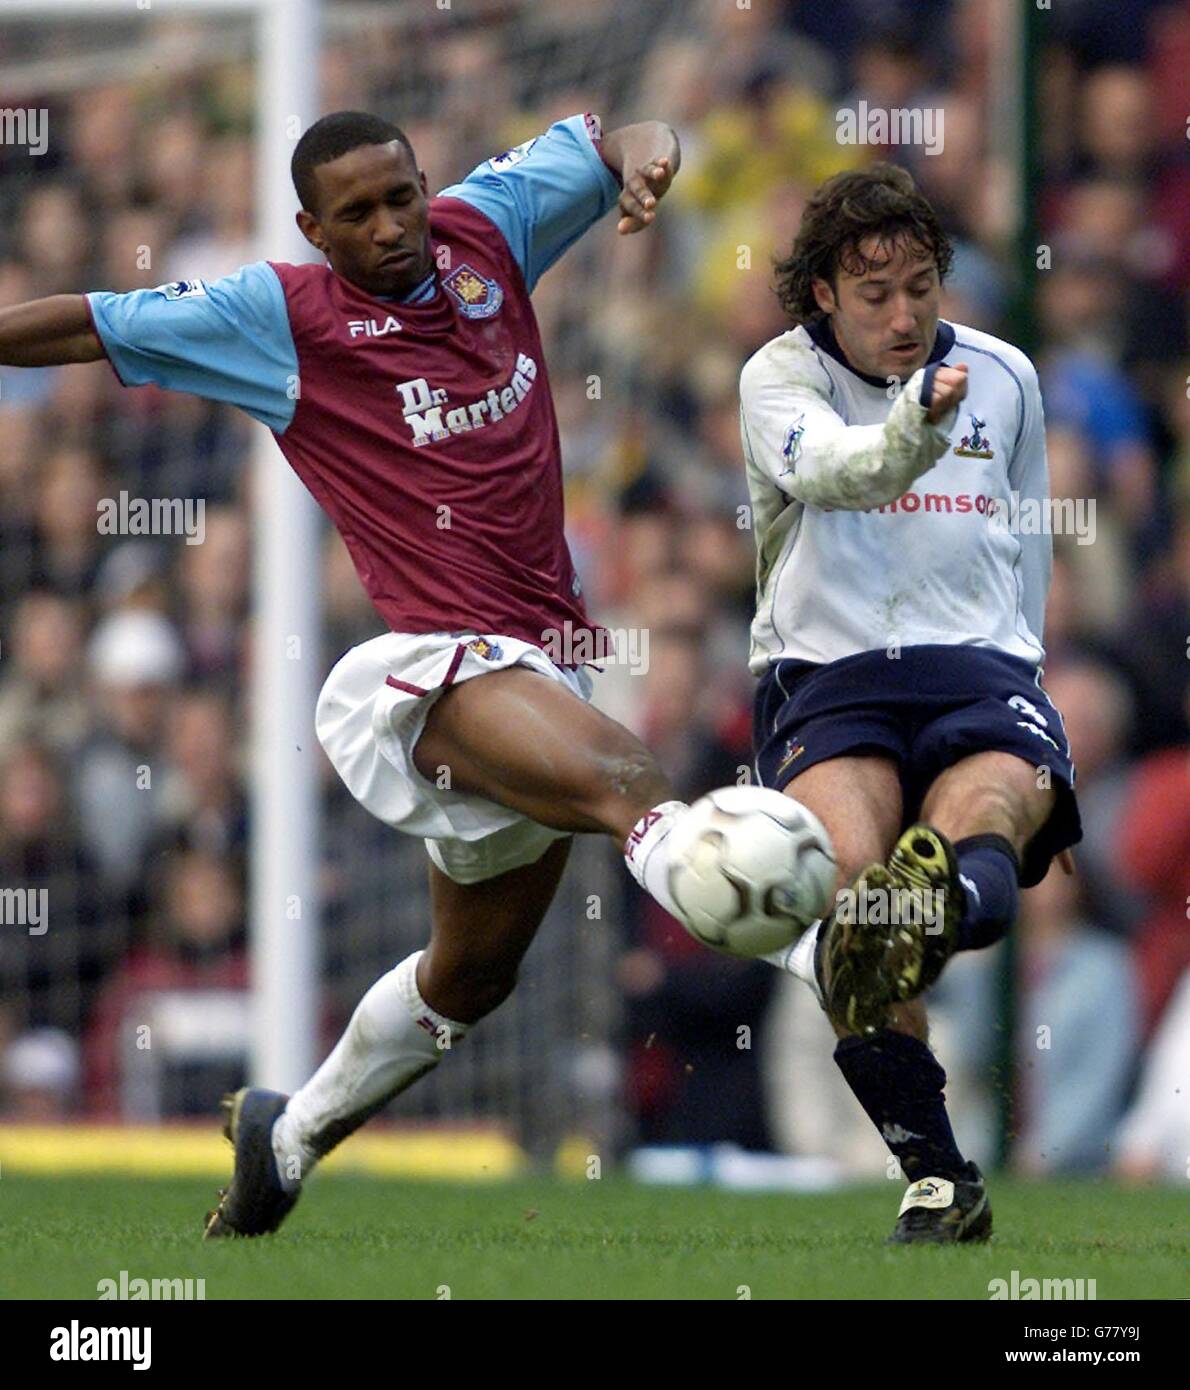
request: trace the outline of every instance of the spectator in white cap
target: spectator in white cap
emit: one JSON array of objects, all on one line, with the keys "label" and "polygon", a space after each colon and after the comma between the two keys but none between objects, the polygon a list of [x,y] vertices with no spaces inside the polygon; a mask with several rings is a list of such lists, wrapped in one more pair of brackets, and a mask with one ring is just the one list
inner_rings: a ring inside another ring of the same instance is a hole
[{"label": "spectator in white cap", "polygon": [[4,1114],[8,1117],[31,1121],[56,1120],[70,1114],[74,1107],[80,1080],[79,1046],[66,1032],[57,1028],[39,1028],[21,1034],[12,1041],[4,1052],[1,1066]]},{"label": "spectator in white cap", "polygon": [[84,840],[114,887],[128,887],[142,870],[145,851],[158,827],[166,764],[161,752],[161,736],[169,704],[185,671],[185,650],[172,624],[158,612],[125,609],[116,611],[99,624],[88,648],[88,663],[99,729],[81,756],[75,790]]}]

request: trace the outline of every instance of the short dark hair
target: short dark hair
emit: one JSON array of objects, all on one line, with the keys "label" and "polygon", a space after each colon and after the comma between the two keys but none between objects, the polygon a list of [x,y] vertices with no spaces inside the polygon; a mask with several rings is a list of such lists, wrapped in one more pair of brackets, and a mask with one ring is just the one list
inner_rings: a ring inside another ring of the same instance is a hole
[{"label": "short dark hair", "polygon": [[843,172],[828,179],[812,195],[803,212],[800,227],[790,255],[775,264],[777,294],[783,308],[796,323],[806,323],[821,315],[811,284],[818,277],[835,286],[836,272],[841,268],[854,275],[864,275],[871,263],[859,250],[860,243],[874,234],[885,244],[902,240],[934,255],[940,279],[945,279],[953,263],[953,248],[928,200],[918,189],[907,169],[881,161],[862,169]]},{"label": "short dark hair", "polygon": [[358,147],[399,141],[406,149],[416,168],[416,157],[409,139],[398,126],[373,114],[355,111],[340,111],[322,117],[309,127],[299,139],[291,160],[291,176],[302,207],[308,212],[316,213],[316,202],[314,172],[318,166],[336,159]]}]

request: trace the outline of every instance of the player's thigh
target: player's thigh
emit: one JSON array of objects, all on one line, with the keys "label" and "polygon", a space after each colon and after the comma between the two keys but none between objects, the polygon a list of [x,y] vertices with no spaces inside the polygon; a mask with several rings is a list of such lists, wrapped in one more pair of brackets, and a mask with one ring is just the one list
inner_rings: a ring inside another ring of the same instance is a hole
[{"label": "player's thigh", "polygon": [[930,786],[923,800],[921,818],[955,840],[978,834],[999,834],[1010,840],[1019,855],[1049,817],[1054,807],[1056,794],[1048,779],[1039,776],[1037,766],[1011,753],[988,751],[964,757],[943,771]]},{"label": "player's thigh", "polygon": [[518,968],[555,894],[566,865],[572,840],[566,838],[555,841],[538,860],[477,883],[460,884],[429,863],[432,918],[431,941],[418,964],[417,981],[420,994],[431,1007],[456,1022],[471,1022],[494,1009],[514,987]]},{"label": "player's thigh", "polygon": [[783,789],[785,793],[808,807],[824,824],[833,842],[838,867],[839,887],[846,886],[868,863],[885,861],[899,833],[902,814],[902,791],[897,765],[894,760],[876,755],[851,755],[823,760],[794,777]]},{"label": "player's thigh", "polygon": [[562,685],[524,667],[512,667],[454,687],[435,701],[413,755],[418,772],[432,781],[448,768],[451,789],[483,796],[553,828],[571,831],[604,831],[625,839],[641,814],[674,795],[656,760],[633,734]]}]

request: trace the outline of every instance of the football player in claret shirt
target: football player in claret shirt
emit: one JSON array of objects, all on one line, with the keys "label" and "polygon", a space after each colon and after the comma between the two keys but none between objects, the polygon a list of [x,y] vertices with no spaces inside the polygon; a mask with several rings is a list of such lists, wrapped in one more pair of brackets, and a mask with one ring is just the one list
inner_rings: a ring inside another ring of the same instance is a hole
[{"label": "football player in claret shirt", "polygon": [[773,960],[812,985],[839,1036],[834,1060],[910,1181],[892,1238],[897,1243],[983,1240],[991,1233],[991,1215],[982,1175],[957,1149],[942,1094],[946,1075],[929,1048],[923,994],[956,950],[985,948],[1003,937],[1017,915],[1018,887],[1035,885],[1081,836],[1071,756],[1061,718],[1042,686],[1042,627],[1052,557],[1049,531],[1019,519],[1039,514],[1048,498],[1044,424],[1037,373],[1024,352],[988,334],[940,319],[940,289],[953,253],[932,209],[905,170],[884,163],[829,179],[808,202],[791,255],[778,266],[778,295],[796,325],[761,348],[741,371],[741,429],[758,544],[758,592],[750,666],[760,679],[753,718],[760,784],[789,794],[819,815],[836,847],[840,891],[834,912]]},{"label": "football player in claret shirt", "polygon": [[680,164],[677,139],[667,124],[649,121],[603,134],[596,116],[580,113],[489,161],[433,198],[402,130],[368,113],[342,112],[321,118],[302,135],[291,160],[302,233],[326,258],[318,264],[255,263],[211,284],[193,279],[124,294],[60,295],[0,311],[0,364],[34,366],[108,359],[123,385],[153,384],[236,405],[271,428],[282,452],[343,536],[363,584],[390,631],[348,652],[332,670],[316,706],[318,738],[354,797],[394,829],[424,837],[431,861],[431,942],[372,985],[328,1059],[292,1098],[253,1087],[225,1100],[226,1130],[235,1147],[235,1175],[205,1229],[208,1236],[263,1234],[279,1227],[316,1160],[441,1059],[446,1048],[505,998],[562,874],[573,832],[614,835],[639,883],[680,920],[666,883],[668,832],[687,811],[651,755],[632,734],[591,707],[588,663],[600,648],[564,538],[559,436],[531,293],[539,277],[592,225],[618,204],[622,235],[647,229]]}]

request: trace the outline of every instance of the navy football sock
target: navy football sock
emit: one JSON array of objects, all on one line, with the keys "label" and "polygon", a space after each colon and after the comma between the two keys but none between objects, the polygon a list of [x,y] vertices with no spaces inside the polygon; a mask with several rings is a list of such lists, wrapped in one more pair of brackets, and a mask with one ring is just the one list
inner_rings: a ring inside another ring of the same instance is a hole
[{"label": "navy football sock", "polygon": [[965,896],[964,914],[959,926],[956,951],[986,948],[1001,939],[1013,924],[1017,915],[1019,896],[1019,861],[1010,840],[998,834],[981,834],[960,839],[954,846]]},{"label": "navy football sock", "polygon": [[853,1093],[900,1164],[907,1181],[929,1176],[954,1177],[965,1169],[965,1161],[957,1148],[943,1098],[946,1074],[926,1044],[909,1035],[883,1028],[868,1037],[852,1036],[839,1040],[833,1057]]}]

